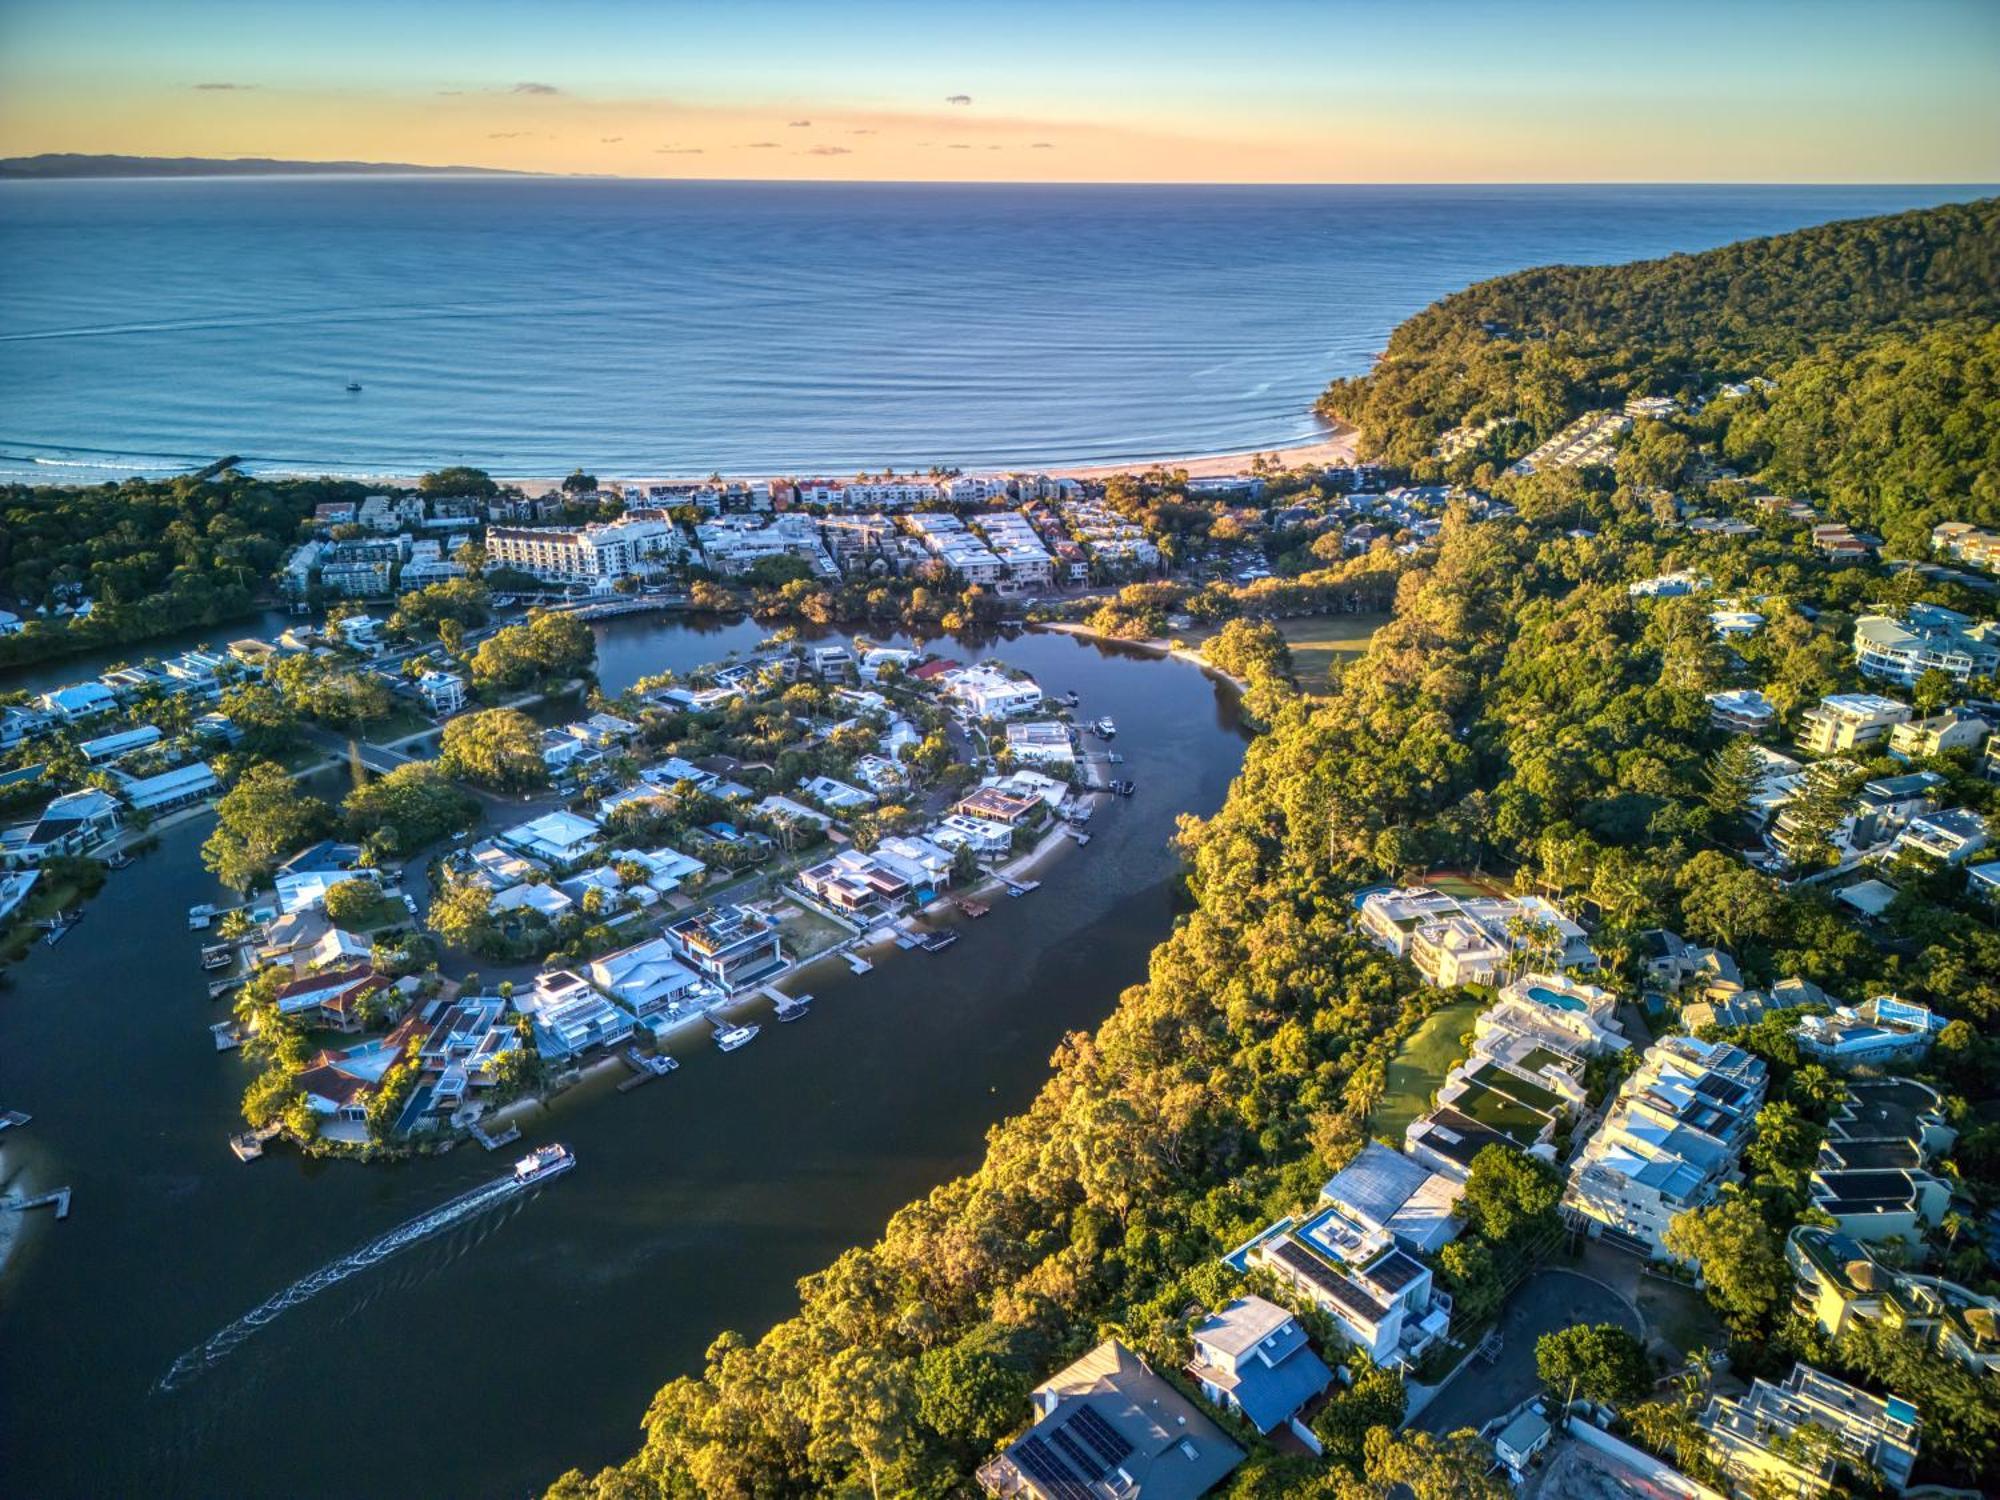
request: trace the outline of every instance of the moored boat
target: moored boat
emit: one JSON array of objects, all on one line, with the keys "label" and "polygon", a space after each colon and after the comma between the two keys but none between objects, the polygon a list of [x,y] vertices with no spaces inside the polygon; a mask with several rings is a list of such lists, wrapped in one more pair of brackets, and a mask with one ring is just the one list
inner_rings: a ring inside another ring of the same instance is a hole
[{"label": "moored boat", "polygon": [[734,1051],[746,1045],[757,1036],[760,1028],[755,1024],[750,1024],[717,1028],[714,1034],[717,1046],[725,1052]]}]

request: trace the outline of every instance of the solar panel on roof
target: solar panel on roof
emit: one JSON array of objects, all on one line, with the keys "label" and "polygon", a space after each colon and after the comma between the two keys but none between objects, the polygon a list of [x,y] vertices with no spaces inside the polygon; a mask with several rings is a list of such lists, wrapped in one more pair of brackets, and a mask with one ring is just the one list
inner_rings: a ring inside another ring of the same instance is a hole
[{"label": "solar panel on roof", "polygon": [[1089,1479],[1096,1479],[1103,1471],[1103,1467],[1092,1454],[1067,1431],[1066,1426],[1056,1428],[1049,1433],[1048,1440],[1079,1475]]},{"label": "solar panel on roof", "polygon": [[1094,1409],[1088,1406],[1080,1406],[1070,1425],[1076,1428],[1079,1434],[1103,1459],[1107,1467],[1120,1463],[1133,1452],[1133,1445]]},{"label": "solar panel on roof", "polygon": [[1008,1455],[1027,1478],[1053,1500],[1092,1500],[1088,1489],[1073,1476],[1068,1468],[1042,1439],[1030,1436],[1008,1449]]}]

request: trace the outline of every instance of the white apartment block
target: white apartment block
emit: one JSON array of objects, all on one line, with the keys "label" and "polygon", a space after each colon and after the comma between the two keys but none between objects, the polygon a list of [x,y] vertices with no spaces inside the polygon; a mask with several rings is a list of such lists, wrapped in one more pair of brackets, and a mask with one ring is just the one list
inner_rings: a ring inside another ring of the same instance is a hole
[{"label": "white apartment block", "polygon": [[1964,522],[1944,522],[1933,528],[1932,543],[1934,552],[1991,571],[2000,571],[2000,534],[1978,528]]},{"label": "white apartment block", "polygon": [[638,572],[648,563],[668,564],[685,555],[685,542],[675,524],[662,512],[636,511],[616,521],[575,528],[489,527],[485,547],[492,563],[552,581],[606,581]]},{"label": "white apartment block", "polygon": [[1800,1362],[1781,1385],[1757,1378],[1743,1397],[1713,1396],[1698,1421],[1714,1458],[1739,1493],[1788,1493],[1811,1500],[1832,1490],[1843,1462],[1879,1471],[1891,1490],[1901,1492],[1909,1483],[1919,1449],[1919,1412],[1912,1403],[1896,1396],[1878,1397]]},{"label": "white apartment block", "polygon": [[1830,694],[1804,717],[1799,743],[1814,756],[1827,756],[1862,749],[1886,737],[1895,726],[1908,722],[1913,715],[1909,705],[1874,693]]},{"label": "white apartment block", "polygon": [[1707,694],[1711,726],[1730,733],[1760,735],[1775,727],[1778,717],[1776,708],[1761,691],[1754,689],[1736,689]]},{"label": "white apartment block", "polygon": [[1971,617],[1938,606],[1917,604],[1903,611],[1900,617],[1886,614],[1864,615],[1855,622],[1854,649],[1857,669],[1864,677],[1910,686],[1928,671],[1941,671],[1958,682],[2000,670],[2000,625],[1976,623]]},{"label": "white apartment block", "polygon": [[1666,1232],[1675,1215],[1708,1204],[1734,1172],[1738,1154],[1750,1134],[1768,1084],[1766,1064],[1742,1048],[1675,1035],[1649,1048],[1638,1070],[1625,1081],[1604,1122],[1572,1164],[1562,1203],[1565,1211],[1594,1237],[1603,1237],[1656,1258],[1671,1258],[1665,1247]]},{"label": "white apartment block", "polygon": [[805,560],[818,578],[838,581],[841,572],[822,544],[818,526],[811,516],[788,512],[768,519],[729,516],[702,523],[697,529],[697,539],[706,566],[720,577],[738,577],[766,557],[795,556]]}]

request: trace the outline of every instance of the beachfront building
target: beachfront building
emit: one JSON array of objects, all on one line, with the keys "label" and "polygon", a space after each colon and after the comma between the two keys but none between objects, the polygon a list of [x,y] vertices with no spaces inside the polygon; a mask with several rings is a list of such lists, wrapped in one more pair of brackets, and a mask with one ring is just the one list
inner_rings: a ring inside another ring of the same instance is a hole
[{"label": "beachfront building", "polygon": [[1768,1084],[1766,1063],[1741,1048],[1675,1035],[1650,1047],[1637,1071],[1626,1079],[1604,1122],[1573,1161],[1561,1206],[1591,1236],[1655,1258],[1669,1258],[1664,1235],[1673,1216],[1708,1203],[1734,1172],[1737,1156],[1751,1133]]},{"label": "beachfront building", "polygon": [[729,993],[759,984],[782,970],[784,962],[776,924],[759,912],[746,906],[727,904],[681,918],[669,926],[666,935],[683,957],[703,976]]},{"label": "beachfront building", "polygon": [[1952,1281],[1898,1269],[1876,1260],[1860,1242],[1837,1230],[1800,1224],[1788,1236],[1785,1254],[1797,1280],[1793,1309],[1815,1323],[1824,1335],[1834,1339],[1859,1322],[1880,1320],[1923,1339],[1938,1354],[1975,1374],[2000,1372],[2000,1298],[1978,1294]]},{"label": "beachfront building", "polygon": [[685,543],[676,525],[663,511],[629,511],[617,521],[569,528],[488,527],[485,544],[490,564],[523,572],[547,581],[605,583],[624,576],[670,565],[685,556]]},{"label": "beachfront building", "polygon": [[1854,626],[1854,652],[1857,669],[1864,677],[1910,686],[1928,671],[1939,671],[1961,683],[1974,676],[1991,676],[2000,666],[2000,625],[1976,623],[1971,617],[1936,605],[1914,604],[1897,614],[1863,615]]},{"label": "beachfront building", "polygon": [[1909,1485],[1918,1450],[1918,1412],[1912,1404],[1896,1396],[1877,1397],[1800,1362],[1781,1385],[1757,1378],[1743,1397],[1713,1396],[1698,1421],[1707,1437],[1711,1456],[1741,1494],[1788,1491],[1804,1498],[1828,1494],[1845,1464],[1877,1471],[1898,1493]]},{"label": "beachfront building", "polygon": [[1913,715],[1909,705],[1873,693],[1846,693],[1827,696],[1804,717],[1798,743],[1810,754],[1821,758],[1864,749],[1886,738],[1895,726],[1908,722]]},{"label": "beachfront building", "polygon": [[987,1494],[1010,1500],[1199,1500],[1242,1462],[1244,1454],[1202,1410],[1115,1338],[1101,1344],[1030,1393],[1034,1425],[978,1470],[977,1480]]},{"label": "beachfront building", "polygon": [[1581,927],[1541,897],[1461,897],[1423,886],[1374,892],[1363,900],[1358,918],[1364,934],[1396,956],[1408,958],[1430,983],[1439,987],[1496,983],[1525,956],[1543,968],[1595,967],[1596,961]]},{"label": "beachfront building", "polygon": [[1292,1421],[1304,1405],[1327,1390],[1334,1374],[1315,1351],[1294,1314],[1260,1296],[1238,1297],[1202,1319],[1191,1331],[1193,1356],[1186,1370],[1209,1401],[1246,1419],[1263,1435],[1287,1425],[1317,1452],[1318,1440]]},{"label": "beachfront building", "polygon": [[1993,727],[1986,718],[1959,708],[1949,708],[1934,716],[1897,725],[1889,735],[1888,753],[1900,761],[1935,758],[1956,751],[1974,751],[1990,737]]}]

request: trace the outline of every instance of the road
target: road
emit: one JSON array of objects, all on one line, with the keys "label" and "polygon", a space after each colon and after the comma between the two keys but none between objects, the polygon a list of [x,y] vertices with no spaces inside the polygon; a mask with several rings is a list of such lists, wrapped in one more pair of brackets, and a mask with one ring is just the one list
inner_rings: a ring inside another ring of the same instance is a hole
[{"label": "road", "polygon": [[1437,1435],[1480,1426],[1533,1395],[1541,1387],[1535,1364],[1535,1343],[1542,1334],[1579,1324],[1615,1323],[1643,1337],[1640,1315],[1624,1298],[1596,1279],[1579,1272],[1553,1267],[1536,1272],[1513,1296],[1500,1317],[1501,1349],[1490,1366],[1477,1359],[1464,1368],[1434,1399],[1412,1425]]}]

